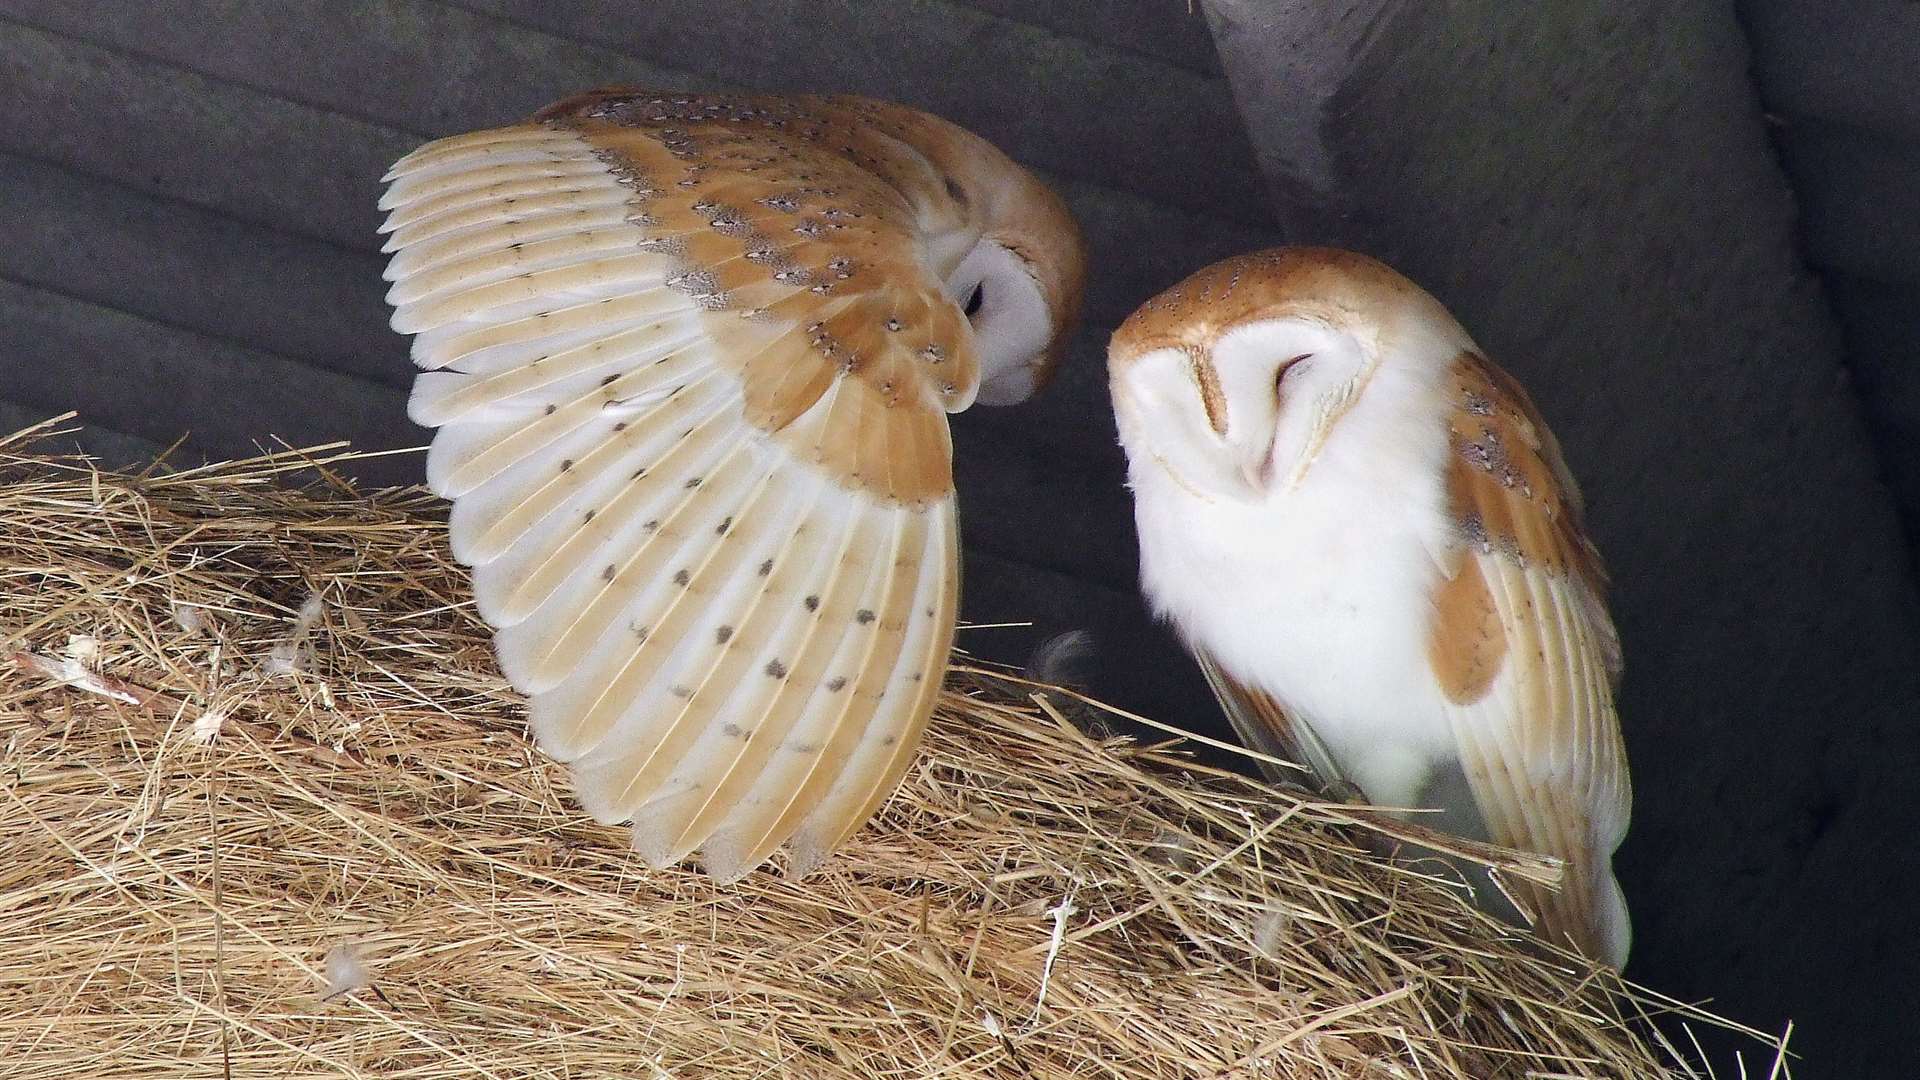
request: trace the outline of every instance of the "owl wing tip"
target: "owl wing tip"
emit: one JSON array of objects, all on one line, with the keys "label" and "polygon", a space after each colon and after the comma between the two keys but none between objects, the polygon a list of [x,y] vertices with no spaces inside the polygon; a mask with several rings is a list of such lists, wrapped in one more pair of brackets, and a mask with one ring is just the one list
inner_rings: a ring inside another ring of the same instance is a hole
[{"label": "owl wing tip", "polygon": [[740,862],[730,862],[723,856],[716,855],[709,849],[703,849],[701,853],[703,871],[720,887],[732,887],[745,879],[763,864],[748,864]]},{"label": "owl wing tip", "polygon": [[823,843],[816,837],[802,833],[796,835],[789,844],[789,860],[784,877],[793,881],[799,881],[816,873],[822,868],[835,848]]}]

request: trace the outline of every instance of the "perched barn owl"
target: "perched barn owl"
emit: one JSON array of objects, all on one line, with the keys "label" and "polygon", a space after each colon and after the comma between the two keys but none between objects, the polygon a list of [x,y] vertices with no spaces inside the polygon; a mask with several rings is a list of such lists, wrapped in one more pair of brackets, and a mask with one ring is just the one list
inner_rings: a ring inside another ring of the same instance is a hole
[{"label": "perched barn owl", "polygon": [[1325,781],[1352,784],[1380,806],[1439,810],[1416,819],[1442,830],[1565,859],[1564,886],[1555,894],[1513,887],[1537,911],[1542,935],[1619,967],[1629,950],[1629,915],[1609,863],[1629,824],[1629,778],[1612,697],[1620,660],[1597,553],[1583,533],[1581,499],[1552,436],[1521,387],[1489,361],[1439,302],[1381,263],[1352,253],[1303,247],[1236,257],[1203,270],[1144,305],[1113,335],[1110,385],[1135,500],[1144,593],[1193,650],[1243,740],[1276,756],[1310,765]]},{"label": "perched barn owl", "polygon": [[1046,381],[1078,306],[1084,257],[1075,225],[1055,194],[980,138],[924,112],[861,98],[660,94],[616,86],[555,103],[523,124],[438,140],[396,163],[383,199],[394,329],[414,335],[411,417],[437,430],[426,465],[431,489],[452,500],[451,548],[473,570],[478,611],[492,625],[503,672],[530,697],[531,725],[542,748],[571,765],[580,800],[602,822],[632,822],[634,849],[658,867],[700,850],[709,873],[732,881],[790,840],[793,873],[809,870],[875,811],[904,773],[939,689],[954,631],[958,565],[948,412],[1025,399]]}]

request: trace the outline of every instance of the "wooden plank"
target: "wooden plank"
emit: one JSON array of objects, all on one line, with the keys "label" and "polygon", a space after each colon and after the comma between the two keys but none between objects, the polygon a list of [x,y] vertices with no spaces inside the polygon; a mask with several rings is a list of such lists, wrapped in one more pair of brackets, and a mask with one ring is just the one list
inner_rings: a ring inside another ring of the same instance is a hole
[{"label": "wooden plank", "polygon": [[[1063,40],[1050,32],[964,8],[920,2],[809,6],[758,5],[753,20],[717,19],[706,0],[654,2],[641,20],[625,2],[559,5],[483,0],[471,11],[423,0],[198,0],[189,5],[120,4],[89,10],[58,0],[0,0],[0,13],[21,23],[140,54],[394,127],[436,135],[510,121],[574,90],[615,80],[702,89],[723,81],[776,90],[843,89],[918,104],[974,128],[1021,160],[1083,180],[1114,185],[1163,201],[1244,220],[1266,220],[1253,165],[1226,84],[1154,60]],[[995,71],[994,79],[953,79],[953,70]],[[912,62],[875,65],[875,55],[912,57]],[[233,48],[235,42],[274,43],[272,48]]]},{"label": "wooden plank", "polygon": [[1137,557],[1134,545],[1131,500],[1123,485],[1124,467],[1120,462],[1083,463],[1044,453],[976,425],[979,413],[956,420],[955,475],[963,540],[967,546],[1122,590],[1137,587]]},{"label": "wooden plank", "polygon": [[[360,250],[376,250],[378,177],[392,160],[419,142],[414,135],[172,68],[161,63],[32,29],[12,27],[0,40],[0,97],[21,103],[13,122],[0,127],[0,149],[55,162],[160,195]],[[1064,193],[1087,233],[1095,258],[1088,299],[1088,319],[1097,323],[1115,323],[1149,294],[1222,255],[1271,242],[1275,231],[1165,206],[1097,184],[1062,182]],[[114,117],[111,130],[101,127],[100,117]]]},{"label": "wooden plank", "polygon": [[[12,359],[0,374],[0,396],[52,415],[73,408],[88,418],[155,443],[169,444],[185,433],[196,449],[215,457],[246,456],[278,437],[297,447],[346,438],[363,451],[423,446],[426,434],[405,419],[405,395],[395,388],[320,370],[295,361],[247,349],[10,280],[0,279],[0,355]],[[399,455],[363,463],[356,474],[378,483],[417,483],[423,463],[418,455]]]},{"label": "wooden plank", "polygon": [[699,81],[687,73],[509,24],[430,0],[189,0],[174,4],[108,4],[89,10],[58,0],[0,0],[0,17],[93,44],[121,50],[403,131],[435,136],[517,121],[545,104],[584,88],[615,81],[640,81],[687,88]]},{"label": "wooden plank", "polygon": [[412,376],[405,340],[388,329],[380,256],[258,226],[44,163],[0,154],[0,190],[6,190],[10,213],[0,217],[0,275],[162,322],[404,388]]},{"label": "wooden plank", "polygon": [[1900,505],[1910,543],[1920,542],[1920,282],[1883,282],[1833,272],[1827,276],[1827,291],[1845,331],[1849,348],[1849,368],[1855,388],[1866,409],[1885,480]]},{"label": "wooden plank", "polygon": [[273,227],[367,251],[376,250],[378,179],[389,164],[421,141],[418,136],[251,91],[156,62],[17,25],[5,25],[0,34],[0,101],[9,102],[7,123],[0,125],[0,150],[60,164]]},{"label": "wooden plank", "polygon": [[834,3],[756,3],[719,15],[710,0],[651,0],[642,16],[628,0],[586,0],[560,5],[537,0],[457,0],[460,6],[510,19],[515,23],[621,51],[648,64],[692,68],[728,82],[781,91],[832,89],[883,97],[930,110],[977,131],[1016,158],[1053,173],[1130,190],[1170,204],[1257,224],[1270,220],[1262,186],[1227,82],[1151,59],[1061,38],[1050,30],[937,0],[875,0]]},{"label": "wooden plank", "polygon": [[1230,255],[1278,244],[1283,239],[1277,224],[1249,225],[1148,202],[1104,188],[1048,175],[1081,225],[1090,252],[1084,319],[1089,325],[1115,327],[1144,301],[1202,267]]}]

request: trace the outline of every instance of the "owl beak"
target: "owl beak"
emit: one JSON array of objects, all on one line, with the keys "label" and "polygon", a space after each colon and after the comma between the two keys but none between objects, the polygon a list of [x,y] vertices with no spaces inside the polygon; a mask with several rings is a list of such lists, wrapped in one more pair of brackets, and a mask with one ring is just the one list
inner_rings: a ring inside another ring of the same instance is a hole
[{"label": "owl beak", "polygon": [[1243,462],[1240,467],[1240,474],[1252,493],[1256,495],[1265,495],[1270,487],[1274,471],[1270,452],[1260,456],[1257,460]]},{"label": "owl beak", "polygon": [[1258,498],[1264,498],[1273,490],[1276,470],[1275,451],[1279,432],[1277,428],[1263,438],[1257,438],[1255,446],[1247,446],[1245,442],[1238,443],[1242,456],[1239,465],[1239,473],[1252,495]]},{"label": "owl beak", "polygon": [[1240,466],[1240,479],[1246,480],[1246,487],[1257,495],[1267,493],[1267,479],[1273,478],[1273,469],[1263,461],[1241,461]]}]

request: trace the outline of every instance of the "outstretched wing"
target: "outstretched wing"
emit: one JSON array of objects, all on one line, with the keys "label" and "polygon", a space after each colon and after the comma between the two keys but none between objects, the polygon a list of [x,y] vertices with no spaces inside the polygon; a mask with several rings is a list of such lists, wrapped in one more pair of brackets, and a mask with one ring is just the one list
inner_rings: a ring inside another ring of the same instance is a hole
[{"label": "outstretched wing", "polygon": [[572,765],[579,799],[602,822],[633,821],[634,848],[653,865],[672,864],[700,848],[713,875],[732,881],[791,838],[796,872],[808,870],[870,815],[898,782],[931,710],[952,641],[958,570],[947,412],[970,403],[978,382],[970,328],[917,254],[915,207],[876,174],[876,137],[829,107],[760,99],[593,94],[549,109],[536,122],[438,140],[395,164],[384,199],[394,328],[414,335],[413,419],[438,429],[427,463],[431,489],[450,499],[453,553],[473,568],[479,612],[494,628],[503,672],[531,698],[532,728],[543,749]]},{"label": "outstretched wing", "polygon": [[1448,490],[1459,542],[1449,554],[1429,641],[1429,662],[1448,699],[1461,763],[1492,840],[1503,845],[1555,856],[1567,862],[1563,884],[1553,892],[1514,883],[1550,940],[1571,941],[1589,956],[1621,966],[1630,938],[1627,911],[1609,863],[1628,826],[1631,786],[1612,696],[1621,658],[1604,599],[1605,578],[1597,553],[1583,533],[1581,498],[1550,433],[1519,384],[1484,358],[1468,353],[1456,360],[1448,385],[1451,437]]}]

